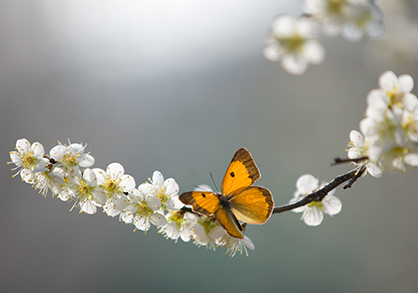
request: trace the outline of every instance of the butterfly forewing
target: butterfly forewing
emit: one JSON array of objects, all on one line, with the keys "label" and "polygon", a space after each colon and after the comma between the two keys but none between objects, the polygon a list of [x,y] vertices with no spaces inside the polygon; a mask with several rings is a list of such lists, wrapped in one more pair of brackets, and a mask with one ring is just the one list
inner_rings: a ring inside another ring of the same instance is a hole
[{"label": "butterfly forewing", "polygon": [[273,198],[270,191],[264,187],[254,186],[249,187],[240,189],[236,191],[229,199],[231,210],[237,219],[243,222],[250,224],[263,224],[268,220],[272,213],[274,207],[274,203]]},{"label": "butterfly forewing", "polygon": [[232,237],[243,239],[244,237],[237,220],[231,212],[223,207],[221,207],[215,212],[215,216],[217,220],[227,233]]},{"label": "butterfly forewing", "polygon": [[191,192],[185,192],[179,196],[180,201],[187,205],[192,205],[194,211],[203,215],[209,216],[216,212],[220,207],[220,203],[218,198],[213,192],[199,191],[193,191]]},{"label": "butterfly forewing", "polygon": [[222,184],[221,193],[226,196],[230,195],[236,190],[241,188],[250,186],[260,178],[260,172],[248,150],[244,148],[240,148],[234,155],[228,168],[224,176]]}]

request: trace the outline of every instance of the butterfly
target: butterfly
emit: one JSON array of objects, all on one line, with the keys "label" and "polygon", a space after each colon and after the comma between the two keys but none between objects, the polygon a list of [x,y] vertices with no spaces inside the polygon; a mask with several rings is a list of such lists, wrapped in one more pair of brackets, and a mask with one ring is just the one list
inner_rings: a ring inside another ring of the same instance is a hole
[{"label": "butterfly", "polygon": [[211,191],[194,191],[182,193],[179,197],[180,201],[187,205],[191,205],[194,212],[206,216],[214,216],[219,223],[231,237],[243,239],[243,228],[239,221],[250,224],[263,224],[268,220],[272,213],[274,206],[274,202],[271,192],[266,188],[252,185],[261,177],[260,172],[248,150],[244,148],[240,148],[234,155],[224,176],[221,188],[221,193],[215,193]]}]

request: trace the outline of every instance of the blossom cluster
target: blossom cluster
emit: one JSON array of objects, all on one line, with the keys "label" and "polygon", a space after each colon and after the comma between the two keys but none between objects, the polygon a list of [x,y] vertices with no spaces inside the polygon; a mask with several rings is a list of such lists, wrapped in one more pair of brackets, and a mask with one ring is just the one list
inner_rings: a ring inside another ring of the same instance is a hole
[{"label": "blossom cluster", "polygon": [[350,134],[350,148],[348,151],[348,157],[361,168],[366,169],[364,174],[368,173],[375,177],[381,177],[385,169],[391,172],[398,171],[406,172],[406,165],[413,167],[418,166],[418,98],[411,92],[414,85],[414,81],[410,75],[402,75],[398,77],[391,71],[387,71],[380,76],[379,81],[379,88],[370,91],[367,97],[367,103],[366,116],[360,123],[360,132],[353,130]]},{"label": "blossom cluster", "polygon": [[45,153],[44,147],[38,141],[32,144],[25,138],[16,141],[16,151],[10,152],[11,163],[15,164],[18,171],[14,176],[20,174],[22,181],[31,184],[45,196],[49,190],[61,200],[73,202],[71,209],[77,208],[82,212],[92,215],[100,208],[109,216],[114,217],[118,216],[120,221],[134,225],[136,230],[147,232],[152,225],[159,227],[160,231],[165,237],[177,241],[180,237],[185,243],[193,239],[195,244],[213,249],[219,246],[227,248],[227,253],[233,256],[238,252],[248,254],[247,247],[254,250],[254,245],[249,238],[239,239],[230,237],[213,217],[204,217],[187,210],[179,199],[179,186],[173,177],[165,180],[161,172],[155,171],[149,181],[136,186],[135,179],[130,175],[126,174],[123,166],[118,163],[110,163],[105,170],[98,168],[91,168],[95,162],[95,158],[85,151],[86,145],[71,143],[67,145],[59,144],[51,149],[49,155]]},{"label": "blossom cluster", "polygon": [[383,14],[380,8],[371,0],[304,0],[302,7],[304,14],[300,17],[296,17],[288,15],[280,15],[273,21],[267,41],[267,45],[263,52],[265,57],[272,62],[280,61],[282,66],[289,74],[300,75],[306,72],[309,64],[321,64],[325,58],[325,51],[318,39],[318,30],[322,31],[326,36],[341,36],[346,40],[352,42],[358,42],[365,37],[377,38],[384,35],[385,29],[383,22]]},{"label": "blossom cluster", "polygon": [[[391,71],[387,71],[379,77],[379,88],[371,90],[367,97],[366,117],[360,123],[360,131],[352,130],[349,135],[350,139],[348,153],[349,161],[356,165],[358,177],[368,174],[376,178],[380,178],[385,170],[390,172],[399,171],[405,172],[407,166],[418,167],[418,99],[412,92],[414,82],[411,76],[405,74],[398,77]],[[334,196],[335,189],[327,194],[321,201],[313,201],[304,206],[293,209],[295,213],[303,213],[301,219],[309,226],[317,226],[323,222],[324,213],[332,216],[338,214],[342,208],[341,201]],[[300,201],[306,196],[322,188],[325,184],[319,186],[318,179],[309,174],[300,176],[296,184],[297,189],[289,204],[294,204]]]}]

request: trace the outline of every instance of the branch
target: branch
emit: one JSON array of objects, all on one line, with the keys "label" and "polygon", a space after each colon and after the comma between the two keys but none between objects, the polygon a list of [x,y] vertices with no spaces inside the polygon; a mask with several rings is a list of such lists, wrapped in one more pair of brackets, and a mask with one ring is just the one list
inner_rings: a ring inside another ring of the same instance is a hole
[{"label": "branch", "polygon": [[363,156],[363,157],[353,159],[345,158],[347,159],[342,159],[339,157],[334,158],[334,162],[330,164],[332,165],[330,166],[334,166],[338,164],[354,162],[354,163],[358,163],[362,161],[367,160],[368,158],[367,156]]},{"label": "branch", "polygon": [[276,207],[273,209],[273,213],[280,213],[295,209],[299,207],[304,206],[314,201],[322,201],[325,196],[332,190],[336,188],[343,183],[350,180],[344,187],[343,189],[350,188],[355,181],[363,174],[365,169],[361,168],[362,169],[357,168],[349,172],[341,175],[337,177],[332,181],[326,185],[322,188],[308,195],[298,202],[291,204]]}]

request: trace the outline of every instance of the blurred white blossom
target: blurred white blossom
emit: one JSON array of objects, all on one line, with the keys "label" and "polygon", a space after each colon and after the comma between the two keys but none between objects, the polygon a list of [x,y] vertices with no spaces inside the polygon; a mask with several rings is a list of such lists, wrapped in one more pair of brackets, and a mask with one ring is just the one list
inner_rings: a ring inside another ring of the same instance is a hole
[{"label": "blurred white blossom", "polygon": [[296,18],[289,15],[280,15],[273,22],[268,39],[268,44],[264,51],[264,56],[271,61],[280,61],[284,69],[288,72],[295,75],[300,75],[306,72],[309,64],[318,64],[324,61],[325,52],[323,47],[315,37],[315,24],[311,19],[304,17]]},{"label": "blurred white blossom", "polygon": [[361,40],[364,36],[371,37],[380,37],[384,35],[385,29],[383,22],[383,14],[380,8],[373,1],[365,0],[305,0],[303,3],[303,9],[305,13],[315,18],[319,23],[324,33],[329,36],[335,36],[340,35],[348,41],[357,42]]}]

